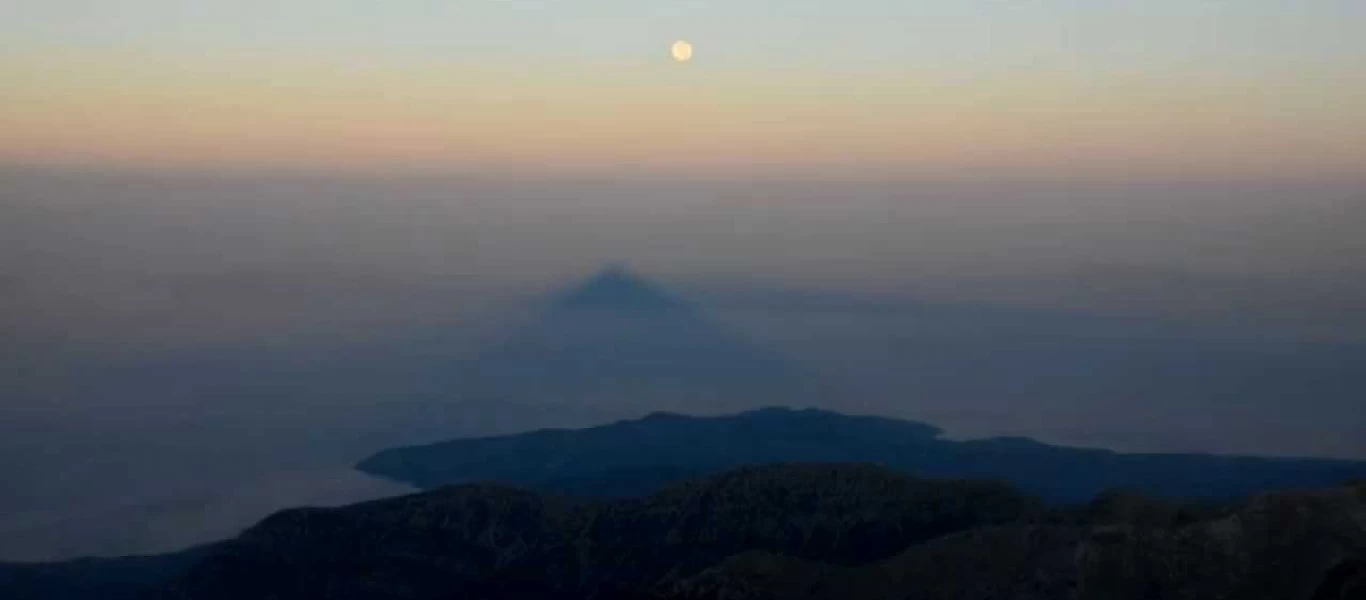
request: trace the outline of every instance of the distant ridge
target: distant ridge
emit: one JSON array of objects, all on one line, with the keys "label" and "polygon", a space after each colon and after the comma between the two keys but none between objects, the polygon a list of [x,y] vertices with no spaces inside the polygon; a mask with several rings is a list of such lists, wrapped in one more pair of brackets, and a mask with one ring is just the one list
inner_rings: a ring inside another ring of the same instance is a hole
[{"label": "distant ridge", "polygon": [[1366,462],[1319,459],[1264,458],[1184,454],[1124,454],[1106,450],[1055,446],[1020,437],[957,441],[939,438],[940,430],[926,423],[869,416],[851,416],[827,411],[772,408],[722,416],[696,417],[665,413],[579,430],[544,430],[509,436],[453,440],[430,445],[388,449],[365,459],[356,467],[365,472],[426,488],[471,481],[495,481],[544,491],[577,495],[638,495],[652,492],[671,482],[742,466],[789,462],[873,462],[920,477],[1001,479],[1055,503],[1086,502],[1105,489],[1128,488],[1172,499],[1229,500],[1273,489],[1334,486],[1366,475]]}]

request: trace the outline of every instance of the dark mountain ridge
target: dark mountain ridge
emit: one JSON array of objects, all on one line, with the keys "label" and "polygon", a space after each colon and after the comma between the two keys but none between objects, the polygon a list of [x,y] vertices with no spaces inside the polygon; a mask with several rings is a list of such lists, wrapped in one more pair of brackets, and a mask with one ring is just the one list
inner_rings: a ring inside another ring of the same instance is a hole
[{"label": "dark mountain ridge", "polygon": [[[413,600],[538,598],[611,600],[726,599],[819,600],[901,599],[1140,600],[1190,598],[1317,600],[1359,598],[1366,585],[1366,490],[1360,483],[1325,489],[1261,494],[1246,502],[1218,505],[1177,503],[1117,489],[1084,506],[1054,510],[1004,484],[984,481],[919,479],[870,464],[793,464],[741,469],[672,486],[648,497],[606,501],[583,501],[490,484],[466,484],[344,507],[290,509],[271,516],[234,539],[186,554],[147,558],[159,572],[139,572],[134,590],[100,567],[124,568],[128,559],[14,567],[0,592],[6,598],[77,598]],[[64,573],[67,579],[33,582],[32,573]]]},{"label": "dark mountain ridge", "polygon": [[1099,506],[1080,519],[981,527],[951,534],[910,548],[894,556],[853,568],[828,565],[765,552],[747,552],[673,585],[667,596],[687,599],[754,598],[789,600],[1011,598],[1021,600],[1131,600],[1223,598],[1229,600],[1346,600],[1366,597],[1366,488],[1349,486],[1323,490],[1269,493],[1189,522],[1148,520],[1138,515],[1117,514]]},{"label": "dark mountain ridge", "polygon": [[649,497],[608,502],[580,502],[476,483],[337,509],[299,509],[272,516],[193,568],[171,586],[166,597],[183,599],[322,598],[491,598],[696,599],[769,598],[782,600],[932,598],[1108,599],[1228,598],[1233,600],[1347,598],[1365,584],[1360,566],[1366,554],[1366,489],[1355,487],[1262,494],[1245,503],[1221,507],[1178,505],[1120,490],[1078,510],[1052,510],[1004,485],[987,482],[923,480],[875,465],[807,464],[749,468],[675,486]]},{"label": "dark mountain ridge", "polygon": [[755,549],[837,564],[855,565],[892,555],[910,545],[951,532],[982,525],[1013,522],[1040,513],[1039,503],[1000,483],[919,480],[873,465],[785,465],[740,470],[713,478],[681,484],[649,497],[608,502],[579,502],[497,486],[472,484],[336,509],[297,509],[276,514],[227,544],[219,553],[191,569],[172,589],[171,598],[439,598],[454,593],[471,598],[643,598],[741,551]]},{"label": "dark mountain ridge", "polygon": [[50,563],[0,563],[0,598],[19,600],[137,600],[151,597],[172,579],[184,573],[193,565],[213,554],[218,544],[210,544],[167,554],[110,558],[86,558]]},{"label": "dark mountain ridge", "polygon": [[1129,488],[1160,497],[1217,500],[1239,499],[1264,490],[1333,485],[1366,475],[1366,462],[1323,459],[1272,458],[1187,454],[1126,454],[1105,450],[1056,446],[1016,437],[961,441],[943,439],[939,429],[924,423],[877,417],[843,415],[829,411],[771,408],[718,417],[695,417],[664,413],[582,430],[543,430],[518,435],[453,440],[434,444],[385,450],[358,463],[358,470],[425,488],[470,481],[497,481],[544,491],[576,495],[637,495],[650,493],[671,482],[741,466],[781,462],[836,461],[880,463],[915,476],[1004,480],[1054,503],[1085,503],[1107,488]]}]

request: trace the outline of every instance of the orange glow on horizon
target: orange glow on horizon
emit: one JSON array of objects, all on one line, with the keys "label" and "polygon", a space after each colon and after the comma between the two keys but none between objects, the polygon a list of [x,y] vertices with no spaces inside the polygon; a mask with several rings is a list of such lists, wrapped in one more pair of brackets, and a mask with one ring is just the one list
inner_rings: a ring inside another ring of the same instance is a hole
[{"label": "orange glow on horizon", "polygon": [[1064,74],[997,75],[965,81],[945,73],[913,73],[901,78],[854,73],[750,72],[740,69],[678,70],[629,65],[603,71],[530,64],[518,69],[458,67],[324,69],[314,65],[187,63],[88,59],[69,63],[1,64],[0,163],[154,166],[433,168],[486,165],[515,169],[577,170],[628,166],[668,170],[721,170],[863,164],[894,171],[981,168],[1259,172],[1263,171],[1349,173],[1366,163],[1366,117],[1350,107],[1366,96],[1363,77],[1333,80],[1333,89],[1287,97],[1275,81],[1266,78],[1218,81],[1130,76],[1098,82]]}]

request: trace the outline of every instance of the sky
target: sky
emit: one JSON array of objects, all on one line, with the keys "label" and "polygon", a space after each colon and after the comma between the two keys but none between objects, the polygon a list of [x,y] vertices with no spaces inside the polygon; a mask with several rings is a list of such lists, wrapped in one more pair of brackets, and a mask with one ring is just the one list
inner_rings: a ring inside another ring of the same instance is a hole
[{"label": "sky", "polygon": [[[1366,42],[1357,34],[1366,6],[1352,0],[1152,0],[1148,2],[879,0],[761,2],[757,0],[560,0],[189,2],[167,0],[7,2],[0,25],[0,164],[140,169],[545,172],[822,173],[829,175],[989,172],[1058,177],[1352,177],[1366,161]],[[667,49],[678,38],[692,41],[697,57],[686,65],[671,62]]]}]

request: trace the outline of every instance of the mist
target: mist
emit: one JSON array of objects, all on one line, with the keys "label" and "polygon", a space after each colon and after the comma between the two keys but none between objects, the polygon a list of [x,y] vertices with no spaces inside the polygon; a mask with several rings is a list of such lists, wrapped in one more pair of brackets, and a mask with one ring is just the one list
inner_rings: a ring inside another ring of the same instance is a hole
[{"label": "mist", "polygon": [[610,265],[621,265],[691,304],[730,333],[820,377],[819,394],[756,393],[746,407],[798,403],[836,410],[924,419],[959,437],[1025,435],[1048,441],[1125,450],[1366,457],[1366,416],[1360,409],[1366,362],[1366,185],[1358,182],[981,178],[971,175],[897,179],[827,176],[689,177],[629,172],[613,177],[528,177],[511,174],[403,175],[105,172],[9,169],[0,178],[0,332],[4,337],[0,407],[0,558],[38,559],[169,550],[224,537],[283,506],[354,501],[405,490],[348,470],[357,459],[388,445],[547,427],[583,426],[689,406],[647,391],[610,405],[532,399],[476,413],[455,408],[466,393],[444,376],[534,321],[554,296]]}]

